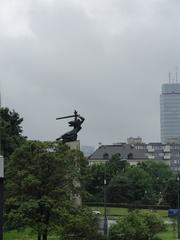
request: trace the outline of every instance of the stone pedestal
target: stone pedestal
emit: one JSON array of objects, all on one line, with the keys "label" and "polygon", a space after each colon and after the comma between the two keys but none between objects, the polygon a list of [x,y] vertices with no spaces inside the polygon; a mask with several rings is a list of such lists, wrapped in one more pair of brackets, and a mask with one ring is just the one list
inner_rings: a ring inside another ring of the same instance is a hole
[{"label": "stone pedestal", "polygon": [[[80,141],[78,140],[76,141],[68,142],[65,144],[69,146],[71,150],[79,150],[80,152]],[[74,199],[74,205],[78,207],[82,205],[82,200],[80,195],[74,195],[75,196],[72,196],[73,201]],[[74,186],[76,187],[80,187],[80,183],[76,181],[74,181]]]},{"label": "stone pedestal", "polygon": [[76,141],[68,142],[65,144],[69,146],[71,150],[79,150],[80,152],[80,141],[78,140]]}]

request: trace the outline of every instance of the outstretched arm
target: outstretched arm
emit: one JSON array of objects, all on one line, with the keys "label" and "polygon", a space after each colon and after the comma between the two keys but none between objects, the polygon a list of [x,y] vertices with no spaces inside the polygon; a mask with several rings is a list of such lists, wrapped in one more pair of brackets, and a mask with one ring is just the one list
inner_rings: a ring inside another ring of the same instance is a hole
[{"label": "outstretched arm", "polygon": [[79,119],[81,119],[81,123],[83,123],[85,119],[86,118],[81,117],[83,116],[78,115]]}]

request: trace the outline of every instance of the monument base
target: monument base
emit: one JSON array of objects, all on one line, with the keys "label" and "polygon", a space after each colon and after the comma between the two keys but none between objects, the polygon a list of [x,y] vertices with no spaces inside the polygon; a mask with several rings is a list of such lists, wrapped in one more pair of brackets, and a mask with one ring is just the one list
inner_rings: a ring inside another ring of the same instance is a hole
[{"label": "monument base", "polygon": [[[72,150],[76,150],[80,151],[80,140],[75,140],[77,141],[67,142],[66,141],[66,145],[69,146],[70,149]],[[82,206],[82,200],[80,195],[74,195],[73,197],[72,195],[73,202],[74,200],[74,204],[77,208],[78,207]],[[80,183],[76,181],[74,181],[74,186],[76,187],[80,187]]]},{"label": "monument base", "polygon": [[70,147],[71,150],[79,150],[80,152],[80,140],[75,140],[77,141],[67,142],[66,141],[66,145]]}]

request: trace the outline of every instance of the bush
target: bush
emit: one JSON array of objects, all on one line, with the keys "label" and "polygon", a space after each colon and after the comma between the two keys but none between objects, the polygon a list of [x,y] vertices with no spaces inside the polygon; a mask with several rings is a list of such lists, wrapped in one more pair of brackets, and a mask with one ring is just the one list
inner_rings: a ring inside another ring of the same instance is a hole
[{"label": "bush", "polygon": [[158,214],[154,213],[143,213],[136,210],[131,212],[126,216],[120,218],[118,222],[110,228],[110,234],[109,239],[112,240],[127,240],[131,239],[136,240],[153,240],[156,234],[163,230],[164,230],[165,226],[163,222],[163,221]]}]

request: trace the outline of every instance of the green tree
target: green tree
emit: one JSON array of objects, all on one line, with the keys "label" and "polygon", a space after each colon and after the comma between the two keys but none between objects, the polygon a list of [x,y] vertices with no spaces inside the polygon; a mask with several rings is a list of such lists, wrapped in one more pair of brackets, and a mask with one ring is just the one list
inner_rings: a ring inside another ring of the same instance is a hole
[{"label": "green tree", "polygon": [[146,212],[146,213],[135,211],[131,211],[127,216],[121,217],[117,223],[110,228],[110,234],[109,239],[112,240],[127,240],[131,239],[136,240],[153,240],[156,234],[164,229],[164,224],[162,219],[155,213],[150,213]]},{"label": "green tree", "polygon": [[89,201],[97,202],[101,202],[103,201],[104,183],[104,178],[106,174],[106,178],[107,184],[108,185],[112,178],[116,175],[122,171],[126,171],[125,170],[128,166],[128,165],[127,161],[122,161],[119,155],[115,153],[109,161],[104,164],[96,164],[89,167],[89,176],[87,179],[86,185],[86,189],[88,193],[86,197],[86,200]]},{"label": "green tree", "polygon": [[62,232],[63,240],[75,240],[73,239],[80,240],[93,240],[91,239],[99,240],[103,238],[97,233],[97,231],[98,220],[95,215],[93,215],[91,210],[86,208],[77,208],[72,210],[68,216],[66,223],[65,222],[63,230]]},{"label": "green tree", "polygon": [[98,165],[93,165],[89,167],[88,176],[89,176],[87,179],[85,188],[86,188],[87,193],[85,197],[86,202],[87,201],[98,202],[102,202],[103,200],[103,184],[104,180],[105,166],[104,164],[96,164]]},{"label": "green tree", "polygon": [[115,175],[121,172],[121,171],[125,171],[125,170],[129,165],[127,161],[120,158],[122,157],[118,154],[114,154],[114,156],[113,154],[111,158],[106,164],[106,168],[110,178],[111,178]]},{"label": "green tree", "polygon": [[25,141],[25,137],[22,136],[22,129],[21,125],[23,120],[23,118],[20,118],[19,114],[13,110],[14,111],[11,111],[7,108],[0,108],[0,125],[1,141],[1,145],[3,154],[5,158],[7,158],[12,154],[14,150],[18,147]]},{"label": "green tree", "polygon": [[[167,192],[167,187],[168,189],[170,178],[172,181],[173,177],[173,173],[169,166],[163,162],[161,161],[147,161],[140,164],[139,165],[140,169],[141,168],[148,173],[151,177],[152,178],[153,192],[155,196],[154,199],[154,204],[158,204],[165,203],[165,196]],[[152,202],[153,204],[153,201]]]},{"label": "green tree", "polygon": [[125,172],[122,172],[113,177],[109,184],[107,188],[107,196],[108,202],[116,202],[130,203],[139,202],[143,203],[147,203],[149,198],[152,194],[152,179],[150,175],[142,169],[137,166],[134,166],[127,168]]},{"label": "green tree", "polygon": [[177,176],[174,175],[172,178],[170,178],[166,184],[166,191],[164,193],[164,197],[165,203],[166,203],[172,208],[177,208],[178,206],[178,187]]},{"label": "green tree", "polygon": [[51,142],[28,141],[19,148],[15,150],[7,164],[6,175],[7,182],[6,189],[7,194],[6,205],[7,220],[5,225],[9,228],[16,228],[30,226],[37,232],[38,240],[47,240],[48,233],[53,230],[58,226],[63,225],[64,217],[71,208],[73,201],[72,196],[79,194],[80,190],[79,186],[74,182],[81,182],[81,170],[85,165],[85,160],[82,154],[78,151],[72,151],[65,145],[56,142],[50,143]]}]

